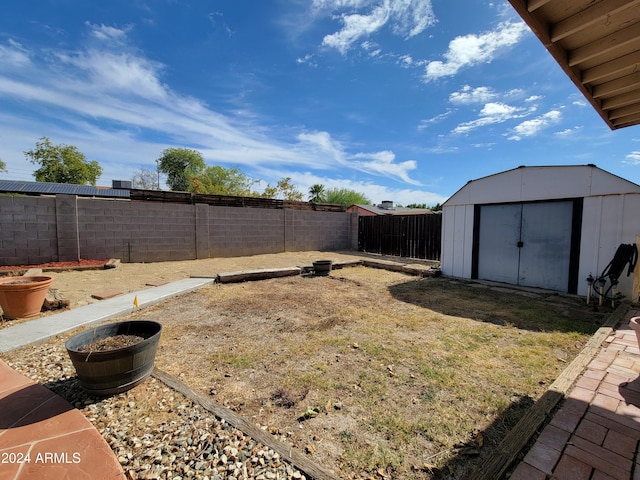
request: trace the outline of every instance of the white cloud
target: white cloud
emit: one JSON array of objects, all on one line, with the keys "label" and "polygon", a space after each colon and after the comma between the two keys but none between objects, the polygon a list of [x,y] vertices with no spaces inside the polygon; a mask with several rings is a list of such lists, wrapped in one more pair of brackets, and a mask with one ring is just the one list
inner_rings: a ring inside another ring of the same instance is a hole
[{"label": "white cloud", "polygon": [[352,164],[359,169],[366,172],[376,172],[381,175],[402,180],[409,184],[420,185],[420,182],[411,179],[408,172],[417,168],[417,164],[414,160],[410,160],[399,163],[395,163],[395,153],[388,151],[371,153],[357,153],[351,157],[355,160]]},{"label": "white cloud", "polygon": [[485,105],[480,112],[478,118],[474,120],[460,124],[453,131],[454,134],[465,134],[477,128],[497,123],[501,123],[514,118],[520,118],[528,114],[529,110],[497,102],[490,102]]},{"label": "white cloud", "polygon": [[95,38],[102,41],[110,41],[118,43],[122,42],[126,40],[127,32],[130,28],[124,29],[120,29],[115,27],[109,26],[103,25],[105,24],[97,25],[92,24],[89,22],[84,22],[91,30],[91,35]]},{"label": "white cloud", "polygon": [[[28,52],[14,41],[1,45],[0,56],[22,66],[18,75],[7,69],[0,72],[0,102],[6,99],[29,106],[19,113],[0,115],[0,130],[3,134],[2,158],[8,166],[22,169],[20,157],[41,135],[50,136],[53,141],[77,145],[88,158],[96,159],[105,166],[105,174],[115,173],[119,179],[127,176],[118,161],[130,162],[132,171],[151,159],[130,154],[132,150],[156,151],[156,156],[166,147],[179,145],[200,150],[207,162],[248,166],[253,169],[262,166],[295,166],[317,170],[339,168],[343,171],[354,170],[377,176],[382,175],[417,185],[408,174],[416,167],[413,160],[398,162],[392,152],[360,152],[334,139],[329,132],[297,132],[292,129],[282,130],[259,124],[259,117],[251,112],[234,115],[223,114],[211,109],[200,100],[177,93],[162,81],[163,66],[124,46],[111,43],[104,50],[97,47],[67,51]],[[26,145],[24,136],[14,144],[14,136],[5,138],[18,122],[27,130],[37,132]],[[119,37],[114,30],[90,27],[108,37]],[[148,138],[162,139],[154,142]]]},{"label": "white cloud", "polygon": [[342,143],[331,138],[330,134],[326,132],[307,132],[297,135],[303,147],[302,151],[314,152],[314,157],[328,159],[333,162],[354,169],[371,174],[385,176],[401,180],[414,185],[420,184],[409,177],[409,172],[417,167],[416,161],[410,160],[399,163],[395,162],[395,154],[391,151],[348,153]]},{"label": "white cloud", "polygon": [[626,155],[626,160],[622,162],[625,164],[632,165],[640,165],[640,151],[633,151]]},{"label": "white cloud", "polygon": [[343,26],[340,30],[325,36],[322,42],[324,46],[337,49],[340,53],[345,54],[351,48],[354,43],[375,33],[387,25],[394,34],[407,38],[414,37],[436,22],[432,8],[431,0],[386,0],[374,2],[359,0],[313,0],[312,7],[318,12],[325,12],[340,20]]},{"label": "white cloud", "polygon": [[542,130],[553,124],[557,124],[560,120],[562,116],[561,112],[558,110],[552,110],[538,117],[523,122],[513,128],[513,134],[507,139],[518,141],[522,139],[522,137],[530,137],[536,135]]},{"label": "white cloud", "polygon": [[452,110],[448,110],[448,111],[431,118],[421,120],[417,128],[419,132],[427,128],[431,125],[438,123],[443,120],[449,117],[453,112]]},{"label": "white cloud", "polygon": [[559,137],[563,137],[567,138],[573,136],[579,132],[582,128],[583,127],[577,126],[576,127],[564,129],[553,134]]},{"label": "white cloud", "polygon": [[0,45],[0,64],[2,64],[4,68],[12,67],[21,68],[28,66],[31,62],[28,50],[19,43],[9,38],[7,46]]},{"label": "white cloud", "polygon": [[427,64],[425,72],[424,80],[428,82],[442,77],[455,75],[461,69],[483,63],[489,63],[500,50],[513,45],[517,43],[527,30],[527,26],[521,22],[505,22],[500,24],[496,30],[477,35],[473,34],[457,37],[450,42],[448,50],[444,55],[444,61],[432,61]]},{"label": "white cloud", "polygon": [[449,101],[454,104],[463,105],[467,105],[477,103],[486,103],[496,98],[497,94],[489,87],[481,87],[473,88],[468,85],[464,85],[461,90],[450,94]]}]

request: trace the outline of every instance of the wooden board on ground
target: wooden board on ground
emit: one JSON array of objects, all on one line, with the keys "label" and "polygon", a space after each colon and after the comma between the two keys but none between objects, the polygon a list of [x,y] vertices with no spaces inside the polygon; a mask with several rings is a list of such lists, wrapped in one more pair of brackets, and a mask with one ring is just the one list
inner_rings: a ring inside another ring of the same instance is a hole
[{"label": "wooden board on ground", "polygon": [[234,283],[238,282],[258,280],[291,276],[300,275],[302,271],[299,267],[291,267],[289,268],[266,269],[248,270],[219,273],[217,276],[218,282],[223,283]]},{"label": "wooden board on ground", "polygon": [[122,292],[118,290],[105,290],[95,293],[91,294],[91,297],[99,300],[103,300],[115,297],[122,294]]}]

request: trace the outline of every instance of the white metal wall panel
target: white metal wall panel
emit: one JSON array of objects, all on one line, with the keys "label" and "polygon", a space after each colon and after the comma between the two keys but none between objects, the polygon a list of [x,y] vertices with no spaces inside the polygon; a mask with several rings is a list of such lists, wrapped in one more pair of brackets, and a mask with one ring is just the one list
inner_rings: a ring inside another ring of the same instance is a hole
[{"label": "white metal wall panel", "polygon": [[464,206],[446,207],[443,210],[443,229],[441,247],[441,269],[443,274],[454,277],[467,278],[471,278],[471,259],[473,239],[473,206]]},{"label": "white metal wall panel", "polygon": [[562,167],[542,168],[531,167],[522,169],[522,182],[521,195],[519,200],[524,202],[528,201],[549,200],[564,198],[575,198],[588,196],[591,188],[591,168]]},{"label": "white metal wall panel", "polygon": [[[589,274],[595,276],[600,275],[612,259],[618,247],[622,243],[630,244],[635,243],[635,237],[640,234],[640,194],[614,195],[591,197],[584,200],[578,288],[578,294],[584,296],[588,293],[586,279]],[[624,273],[620,278],[619,291],[630,300],[633,286],[632,276],[626,278],[626,268]]]}]

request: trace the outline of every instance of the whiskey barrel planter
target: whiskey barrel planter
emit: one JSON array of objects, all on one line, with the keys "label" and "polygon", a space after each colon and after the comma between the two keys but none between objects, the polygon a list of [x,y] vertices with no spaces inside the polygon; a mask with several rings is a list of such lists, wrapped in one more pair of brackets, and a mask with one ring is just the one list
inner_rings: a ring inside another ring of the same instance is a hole
[{"label": "whiskey barrel planter", "polygon": [[329,275],[332,269],[332,260],[319,260],[313,262],[314,274],[317,276],[325,276]]},{"label": "whiskey barrel planter", "polygon": [[49,276],[14,276],[10,277],[0,278],[0,306],[5,317],[10,319],[31,317],[36,315],[40,312],[51,283],[53,282],[53,277]]},{"label": "whiskey barrel planter", "polygon": [[[77,373],[81,386],[89,394],[101,396],[112,395],[126,391],[143,382],[151,373],[154,367],[154,362],[162,327],[158,322],[147,320],[137,320],[108,324],[85,331],[71,338],[66,342],[65,346]],[[84,347],[97,341],[120,335],[127,335],[143,337],[141,341],[132,345],[114,349],[95,351],[82,351]]]}]

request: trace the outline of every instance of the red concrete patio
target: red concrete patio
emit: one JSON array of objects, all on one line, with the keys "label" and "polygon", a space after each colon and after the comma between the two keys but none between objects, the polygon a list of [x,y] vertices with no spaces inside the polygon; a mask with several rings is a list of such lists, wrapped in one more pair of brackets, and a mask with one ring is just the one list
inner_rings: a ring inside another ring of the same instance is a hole
[{"label": "red concrete patio", "polygon": [[65,400],[43,386],[18,373],[0,360],[0,478],[4,480],[62,479],[105,480],[125,479],[123,471],[114,454],[104,439],[80,411],[74,408]]}]

